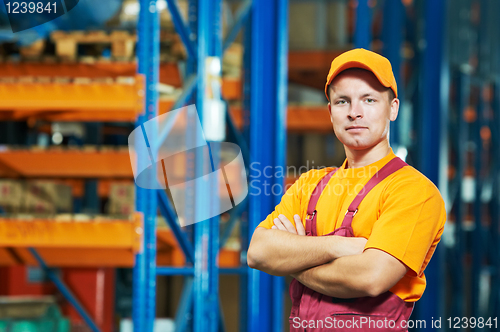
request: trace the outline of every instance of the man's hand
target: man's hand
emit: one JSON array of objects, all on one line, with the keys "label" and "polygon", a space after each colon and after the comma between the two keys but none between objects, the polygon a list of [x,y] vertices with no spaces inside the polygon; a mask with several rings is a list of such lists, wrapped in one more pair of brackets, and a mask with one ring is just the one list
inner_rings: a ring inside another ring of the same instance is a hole
[{"label": "man's hand", "polygon": [[343,245],[339,248],[338,255],[338,257],[341,257],[353,255],[359,255],[363,253],[365,246],[368,240],[362,237],[342,237],[342,241],[344,241]]},{"label": "man's hand", "polygon": [[300,235],[306,235],[305,230],[299,215],[295,214],[294,217],[295,226],[282,214],[281,213],[278,217],[274,219],[274,226],[272,226],[272,229],[282,230],[283,231],[287,231],[290,233]]},{"label": "man's hand", "polygon": [[[337,257],[341,257],[345,256],[362,254],[368,239],[361,237],[343,237],[339,240],[342,242],[338,249],[337,253]],[[271,229],[286,231],[293,234],[302,235],[306,235],[305,230],[302,222],[299,215],[294,215],[294,220],[296,227],[288,220],[286,216],[281,214],[276,218],[274,220],[274,225]]]}]

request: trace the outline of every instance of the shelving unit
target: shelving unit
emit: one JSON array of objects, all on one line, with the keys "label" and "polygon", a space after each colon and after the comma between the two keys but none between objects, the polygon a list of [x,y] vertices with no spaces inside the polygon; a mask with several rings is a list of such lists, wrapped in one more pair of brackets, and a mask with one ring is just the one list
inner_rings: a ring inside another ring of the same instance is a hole
[{"label": "shelving unit", "polygon": [[[52,269],[62,267],[133,267],[136,253],[140,250],[143,232],[142,215],[137,213],[129,220],[95,216],[89,220],[73,219],[72,215],[47,217],[43,220],[39,217],[7,218],[0,219],[0,265],[40,265],[48,276],[93,331],[99,331],[97,325],[69,288]],[[93,121],[134,121],[144,106],[144,76],[134,74],[129,77],[92,78],[53,76],[25,76],[24,70],[32,70],[20,64],[16,71],[11,68],[10,77],[0,77],[0,93],[5,101],[0,108],[0,120]],[[0,153],[0,177],[5,178],[42,178],[63,179],[73,185],[74,191],[82,193],[84,184],[82,179],[130,179],[132,175],[128,151],[98,151],[94,149],[4,149]],[[42,70],[47,70],[46,66],[30,64]],[[31,74],[37,74],[35,69]]]}]

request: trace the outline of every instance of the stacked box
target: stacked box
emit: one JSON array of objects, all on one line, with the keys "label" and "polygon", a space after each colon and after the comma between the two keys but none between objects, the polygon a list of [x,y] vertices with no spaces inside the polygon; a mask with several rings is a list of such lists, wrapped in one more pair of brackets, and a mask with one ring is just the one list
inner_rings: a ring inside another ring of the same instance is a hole
[{"label": "stacked box", "polygon": [[23,201],[24,203],[22,210],[26,213],[48,213],[52,214],[57,213],[72,212],[72,189],[70,186],[52,181],[44,180],[35,180],[26,182],[26,188]]},{"label": "stacked box", "polygon": [[112,183],[110,186],[108,206],[108,213],[114,215],[128,215],[132,213],[135,209],[135,185],[132,183]]},{"label": "stacked box", "polygon": [[238,43],[234,43],[230,45],[224,54],[222,63],[222,67],[223,73],[225,78],[241,78],[241,72],[243,56],[243,46]]},{"label": "stacked box", "polygon": [[47,180],[31,180],[27,181],[21,180],[0,180],[0,206],[5,213],[33,213],[52,214],[57,213],[72,212],[72,188],[67,185]]},{"label": "stacked box", "polygon": [[17,213],[21,211],[21,207],[23,199],[22,198],[24,190],[23,189],[23,182],[16,180],[0,180],[0,206],[4,213]]}]

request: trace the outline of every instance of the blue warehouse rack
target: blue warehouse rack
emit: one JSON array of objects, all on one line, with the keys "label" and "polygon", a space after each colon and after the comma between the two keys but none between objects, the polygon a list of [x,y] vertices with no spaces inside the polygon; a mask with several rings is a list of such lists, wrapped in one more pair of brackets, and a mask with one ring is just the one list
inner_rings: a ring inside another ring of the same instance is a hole
[{"label": "blue warehouse rack", "polygon": [[[248,198],[230,211],[230,219],[225,228],[219,231],[218,217],[181,229],[176,220],[177,216],[165,192],[137,188],[137,209],[144,213],[144,249],[137,257],[134,273],[134,331],[152,331],[154,316],[155,275],[184,275],[184,291],[176,314],[176,330],[216,331],[224,329],[218,294],[218,274],[238,274],[240,279],[240,331],[283,331],[283,305],[285,294],[283,279],[247,268],[245,255],[252,232],[279,201],[279,197],[263,194],[263,189],[284,182],[283,178],[262,178],[264,167],[283,167],[285,163],[286,139],[286,109],[288,13],[288,0],[249,0],[241,2],[234,22],[223,41],[221,33],[221,0],[190,0],[188,22],[184,21],[174,0],[166,0],[176,29],[185,45],[188,56],[183,92],[173,109],[195,102],[201,119],[210,115],[206,109],[203,92],[207,83],[205,76],[205,59],[212,56],[220,58],[241,29],[244,44],[243,97],[243,130],[239,132],[226,111],[228,137],[240,145],[252,183]],[[446,18],[451,15],[447,0],[414,2],[417,19],[427,22],[423,28],[406,26],[406,40],[413,38],[418,47],[412,60],[413,76],[404,82],[401,71],[405,9],[400,0],[386,0],[383,4],[384,16],[392,18],[383,20],[383,52],[393,64],[402,104],[412,102],[416,139],[412,143],[408,131],[402,129],[403,120],[392,125],[391,143],[396,150],[407,150],[414,164],[441,189],[449,210],[453,208],[456,220],[453,246],[440,245],[426,271],[428,288],[416,307],[414,318],[430,322],[432,317],[444,317],[445,313],[458,316],[484,314],[476,311],[479,306],[479,278],[489,270],[494,294],[498,294],[499,263],[497,231],[486,232],[498,228],[498,184],[494,188],[489,204],[491,223],[486,229],[479,221],[485,217],[481,196],[485,189],[485,178],[476,177],[474,212],[477,221],[474,233],[464,230],[466,207],[460,196],[466,161],[465,145],[473,141],[477,148],[475,156],[483,155],[481,129],[490,126],[493,144],[489,151],[494,157],[490,167],[492,174],[498,174],[498,130],[491,122],[498,121],[499,89],[498,78],[473,81],[470,73],[460,70],[450,73],[452,58],[445,36],[449,35]],[[156,116],[158,96],[155,87],[158,80],[158,15],[155,1],[142,1],[139,28],[139,71],[147,76],[146,113],[138,120],[138,125]],[[186,258],[187,265],[183,268],[155,267],[155,217],[157,204],[173,231]],[[472,87],[493,86],[494,98],[488,101],[481,100],[477,104],[478,121],[468,125],[459,114],[456,128],[448,125],[450,114],[450,81],[455,83],[455,103],[459,113],[467,107]],[[219,269],[216,264],[217,252],[225,243],[238,218],[240,222],[242,245],[241,267],[229,269]],[[358,0],[356,11],[356,23],[354,42],[356,47],[371,48],[372,7],[369,0]],[[469,254],[473,259],[471,299],[477,309],[463,311],[465,301],[464,259]],[[449,156],[445,151],[448,145],[457,145],[456,183],[448,183]],[[498,314],[498,296],[491,296],[488,315]],[[443,257],[445,253],[447,270],[457,271],[446,286]],[[474,160],[477,172],[487,167],[481,157]],[[188,209],[196,214],[201,211],[203,200],[196,200],[196,205]],[[452,305],[445,304],[447,288],[453,291]],[[490,108],[494,109],[494,118],[486,118],[483,113]],[[193,176],[204,170],[187,167]],[[487,28],[482,26],[482,35],[486,39]],[[159,142],[169,133],[160,132]],[[489,1],[479,1],[483,10]],[[480,260],[486,260],[491,265],[484,267]],[[427,47],[419,47],[424,40]]]},{"label": "blue warehouse rack", "polygon": [[[136,187],[136,206],[144,215],[144,237],[143,250],[137,255],[134,271],[133,315],[134,331],[152,332],[155,316],[155,281],[157,275],[183,275],[185,279],[183,291],[175,319],[176,331],[218,331],[224,329],[218,294],[218,283],[219,273],[240,275],[240,331],[281,331],[283,327],[284,278],[273,277],[248,268],[245,256],[248,240],[256,226],[277,203],[279,198],[268,195],[258,195],[251,189],[248,198],[230,211],[230,219],[219,240],[219,222],[218,217],[181,228],[171,203],[163,190],[148,190]],[[247,169],[252,162],[264,167],[285,167],[286,130],[288,4],[287,0],[278,0],[270,2],[263,0],[243,1],[236,15],[236,19],[223,42],[221,28],[221,0],[189,0],[188,23],[182,17],[175,0],[167,0],[175,27],[186,48],[188,57],[183,92],[174,105],[173,110],[194,101],[201,121],[210,114],[206,104],[204,93],[207,82],[205,70],[207,56],[220,58],[242,28],[245,42],[244,69],[244,119],[251,119],[244,123],[243,133],[239,133],[230,117],[226,111],[228,133],[242,149]],[[158,80],[159,38],[159,25],[156,1],[140,0],[141,6],[138,25],[139,35],[138,51],[139,71],[146,76],[146,112],[137,120],[137,127],[158,115],[158,93],[156,87]],[[187,264],[184,268],[157,267],[155,241],[157,206],[168,223],[186,257]],[[241,218],[242,250],[241,268],[219,269],[216,264],[217,253],[229,236],[237,218]],[[251,172],[249,177],[263,186],[283,182],[285,178],[273,179],[261,179]],[[188,173],[195,177],[205,170],[198,168],[210,166],[197,161],[194,167],[188,164]],[[207,203],[207,199],[196,199],[195,206],[185,208],[197,215]],[[146,142],[153,154],[169,132],[158,132],[159,142]],[[138,151],[139,162],[146,162],[150,158],[147,151]],[[212,172],[217,164],[216,151],[212,151]]]}]

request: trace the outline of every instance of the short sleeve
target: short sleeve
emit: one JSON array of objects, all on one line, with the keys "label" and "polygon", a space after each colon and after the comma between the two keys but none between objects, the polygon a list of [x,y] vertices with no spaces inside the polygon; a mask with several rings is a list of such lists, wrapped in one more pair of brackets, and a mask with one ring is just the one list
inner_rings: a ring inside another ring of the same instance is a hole
[{"label": "short sleeve", "polygon": [[411,181],[403,181],[390,185],[384,193],[382,199],[379,217],[375,223],[365,248],[374,248],[385,251],[401,261],[418,275],[422,273],[430,259],[441,237],[446,217],[444,202],[437,188],[426,178],[421,180]]},{"label": "short sleeve", "polygon": [[285,193],[282,197],[280,202],[275,208],[273,212],[266,217],[266,219],[259,224],[258,227],[263,227],[269,229],[271,229],[274,224],[273,220],[281,214],[285,215],[289,221],[290,220],[294,225],[293,215],[297,214],[301,215],[300,207],[302,195],[302,186],[305,181],[305,174],[302,174]]}]

